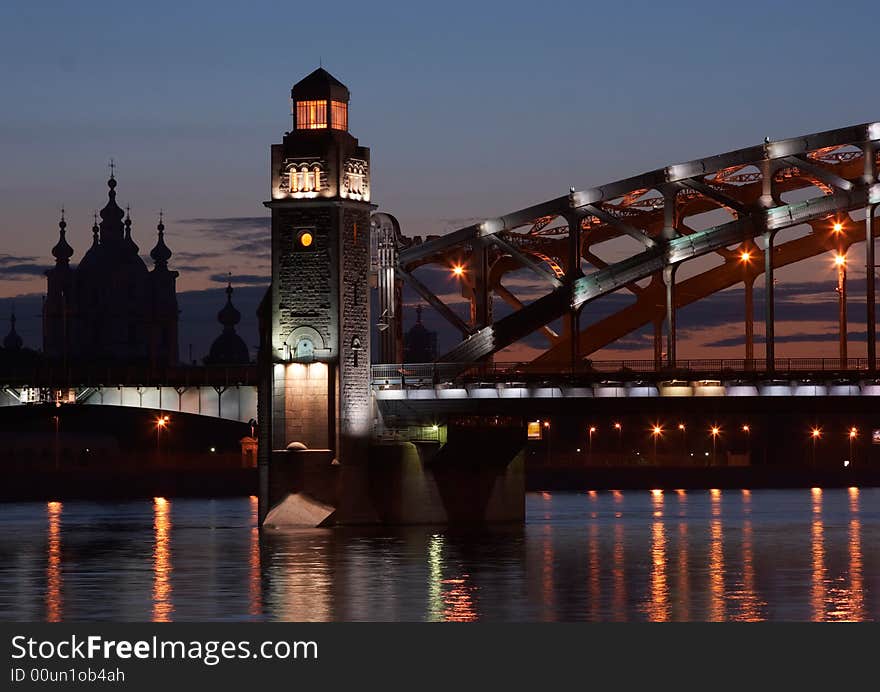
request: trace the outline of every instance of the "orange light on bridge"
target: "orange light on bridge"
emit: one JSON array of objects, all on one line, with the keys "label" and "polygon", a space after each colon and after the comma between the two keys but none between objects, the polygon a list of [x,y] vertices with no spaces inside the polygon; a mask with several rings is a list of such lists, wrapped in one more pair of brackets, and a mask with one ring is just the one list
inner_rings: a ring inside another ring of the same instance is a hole
[{"label": "orange light on bridge", "polygon": [[687,430],[686,429],[686,427],[683,423],[679,423],[678,426],[678,430],[683,431]]},{"label": "orange light on bridge", "polygon": [[710,429],[710,433],[713,437],[717,437],[720,433],[721,432],[720,427],[716,426],[712,426]]},{"label": "orange light on bridge", "polygon": [[812,428],[810,433],[812,438],[815,440],[821,438],[822,432],[821,428],[815,427],[813,428]]},{"label": "orange light on bridge", "polygon": [[597,430],[595,426],[590,426],[589,429],[589,433],[595,433],[596,431]]},{"label": "orange light on bridge", "polygon": [[744,424],[742,427],[742,431],[745,433],[749,433],[750,431],[750,427],[748,424]]},{"label": "orange light on bridge", "polygon": [[834,233],[841,233],[843,230],[843,224],[840,222],[835,222],[832,227]]},{"label": "orange light on bridge", "polygon": [[464,271],[464,267],[461,265],[454,265],[451,270],[454,277],[459,278],[463,277]]},{"label": "orange light on bridge", "polygon": [[651,432],[653,436],[661,436],[663,432],[663,428],[659,425],[654,425]]},{"label": "orange light on bridge", "polygon": [[156,423],[158,428],[163,428],[167,426],[169,422],[169,416],[165,415],[166,416],[161,416],[157,418]]},{"label": "orange light on bridge", "polygon": [[617,430],[621,430],[622,427],[620,422],[615,422],[613,427]]},{"label": "orange light on bridge", "polygon": [[852,427],[849,431],[848,435],[850,439],[855,439],[858,435],[858,431],[856,427]]},{"label": "orange light on bridge", "polygon": [[838,253],[834,257],[834,264],[839,267],[845,266],[846,262],[846,255]]},{"label": "orange light on bridge", "polygon": [[749,262],[751,258],[751,254],[749,251],[745,250],[740,255],[740,260],[745,263]]}]

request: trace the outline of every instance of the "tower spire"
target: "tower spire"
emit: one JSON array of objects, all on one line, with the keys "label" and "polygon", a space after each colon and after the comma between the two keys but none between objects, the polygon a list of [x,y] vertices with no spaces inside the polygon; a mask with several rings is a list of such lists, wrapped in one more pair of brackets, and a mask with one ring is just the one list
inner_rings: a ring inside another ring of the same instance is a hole
[{"label": "tower spire", "polygon": [[156,244],[149,254],[154,262],[155,267],[163,269],[167,268],[167,264],[172,255],[171,251],[164,242],[164,232],[165,228],[164,221],[164,212],[160,208],[159,215],[159,219],[157,227],[158,237]]},{"label": "tower spire", "polygon": [[17,351],[21,349],[23,344],[22,338],[18,335],[15,327],[16,323],[15,309],[13,303],[11,314],[9,319],[10,323],[10,329],[3,342],[4,348],[9,351]]},{"label": "tower spire", "polygon": [[74,252],[72,248],[66,240],[66,226],[65,211],[62,206],[59,224],[59,240],[52,249],[52,255],[55,257],[57,265],[67,265]]}]

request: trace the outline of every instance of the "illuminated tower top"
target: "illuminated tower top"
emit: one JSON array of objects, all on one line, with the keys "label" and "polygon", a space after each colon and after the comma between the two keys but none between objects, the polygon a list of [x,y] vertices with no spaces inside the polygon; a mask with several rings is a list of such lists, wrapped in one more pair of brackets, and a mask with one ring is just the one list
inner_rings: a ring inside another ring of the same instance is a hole
[{"label": "illuminated tower top", "polygon": [[291,93],[293,105],[294,130],[330,130],[348,131],[348,106],[350,95],[348,88],[323,68],[319,68],[293,86]]}]

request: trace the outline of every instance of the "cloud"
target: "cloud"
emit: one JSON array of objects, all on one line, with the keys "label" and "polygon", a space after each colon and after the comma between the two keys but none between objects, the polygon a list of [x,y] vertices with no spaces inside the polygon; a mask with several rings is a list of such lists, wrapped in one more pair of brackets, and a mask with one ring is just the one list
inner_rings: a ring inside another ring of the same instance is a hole
[{"label": "cloud", "polygon": [[0,267],[4,267],[12,264],[33,263],[37,262],[37,257],[31,256],[17,256],[2,254],[0,254]]},{"label": "cloud", "polygon": [[[829,342],[837,343],[839,338],[836,330],[827,332],[800,332],[791,334],[775,335],[774,339],[775,343]],[[744,345],[744,336],[736,336],[717,340],[704,344],[703,347],[732,347]],[[848,338],[850,342],[864,342],[867,338],[867,331],[848,331]],[[763,337],[755,334],[755,343],[763,343]]]},{"label": "cloud", "polygon": [[231,217],[178,219],[177,223],[183,225],[194,226],[198,232],[209,234],[213,237],[231,241],[240,240],[256,240],[260,238],[268,238],[270,227],[270,216],[261,216],[259,217]]},{"label": "cloud", "polygon": [[230,281],[234,284],[240,284],[260,286],[267,286],[270,282],[270,277],[265,275],[241,274],[234,274],[230,275],[218,273],[211,275],[210,280],[219,283],[226,283]]},{"label": "cloud", "polygon": [[24,280],[37,276],[43,276],[46,271],[49,267],[47,265],[32,263],[21,263],[19,264],[10,264],[0,265],[0,277],[7,280],[15,281]]}]

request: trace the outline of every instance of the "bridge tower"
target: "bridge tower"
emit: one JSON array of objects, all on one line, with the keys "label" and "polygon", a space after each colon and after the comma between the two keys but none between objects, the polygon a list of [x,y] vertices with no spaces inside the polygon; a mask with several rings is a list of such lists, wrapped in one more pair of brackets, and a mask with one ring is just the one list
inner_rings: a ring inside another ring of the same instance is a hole
[{"label": "bridge tower", "polygon": [[365,457],[371,428],[369,320],[370,154],[348,130],[349,89],[321,67],[293,86],[291,93],[293,108],[293,129],[271,148],[271,200],[264,203],[271,211],[272,284],[264,302],[264,357],[271,360],[270,396],[264,401],[263,421],[268,433],[265,439],[272,450],[282,450],[297,442],[311,450],[326,450],[340,463],[356,463]]}]

